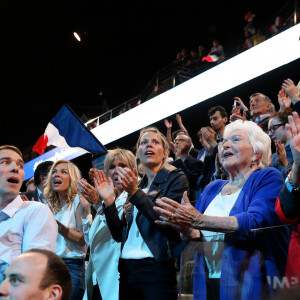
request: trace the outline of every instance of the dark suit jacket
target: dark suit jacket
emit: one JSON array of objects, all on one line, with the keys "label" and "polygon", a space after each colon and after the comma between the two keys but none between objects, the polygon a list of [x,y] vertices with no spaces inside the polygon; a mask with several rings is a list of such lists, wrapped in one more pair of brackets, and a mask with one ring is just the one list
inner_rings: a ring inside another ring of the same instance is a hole
[{"label": "dark suit jacket", "polygon": [[31,201],[33,197],[35,202],[36,201],[40,202],[39,200],[37,188],[35,190],[28,192],[21,193],[23,194]]},{"label": "dark suit jacket", "polygon": [[156,261],[164,261],[173,258],[179,257],[185,244],[181,240],[178,232],[171,228],[166,228],[155,224],[155,220],[159,220],[159,215],[153,210],[156,200],[162,197],[167,197],[180,203],[184,192],[188,190],[188,182],[186,177],[182,171],[170,165],[165,165],[156,175],[147,194],[141,190],[147,185],[147,178],[144,176],[139,185],[140,189],[133,195],[129,197],[124,205],[124,211],[122,219],[119,219],[117,210],[115,204],[109,206],[104,208],[107,224],[114,239],[118,242],[122,242],[122,249],[126,240],[133,221],[133,215],[134,205],[138,210],[136,221],[139,230],[143,239],[153,255]]},{"label": "dark suit jacket", "polygon": [[185,174],[187,177],[189,184],[190,191],[189,196],[190,201],[194,206],[197,200],[196,197],[196,188],[198,179],[202,171],[203,165],[202,161],[199,160],[189,155],[184,161],[184,162],[180,159],[178,159],[170,163],[174,166],[181,169]]}]

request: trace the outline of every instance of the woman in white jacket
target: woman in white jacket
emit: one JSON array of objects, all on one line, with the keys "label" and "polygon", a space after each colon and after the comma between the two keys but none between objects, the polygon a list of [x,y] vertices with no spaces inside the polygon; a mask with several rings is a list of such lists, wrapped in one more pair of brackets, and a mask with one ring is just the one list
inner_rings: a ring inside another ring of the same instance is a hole
[{"label": "woman in white jacket", "polygon": [[[118,264],[120,253],[121,243],[116,243],[113,239],[107,226],[101,200],[107,197],[114,197],[120,217],[122,216],[123,210],[123,206],[127,198],[127,193],[119,182],[117,172],[119,167],[134,169],[136,165],[136,160],[133,154],[128,150],[118,148],[109,151],[104,161],[104,174],[102,173],[103,180],[99,203],[93,205],[98,211],[91,225],[91,217],[83,220],[84,239],[90,248],[90,255],[88,265],[86,269],[86,286],[85,299],[95,299],[112,300],[119,299],[119,279]],[[95,185],[97,189],[96,181]]]}]

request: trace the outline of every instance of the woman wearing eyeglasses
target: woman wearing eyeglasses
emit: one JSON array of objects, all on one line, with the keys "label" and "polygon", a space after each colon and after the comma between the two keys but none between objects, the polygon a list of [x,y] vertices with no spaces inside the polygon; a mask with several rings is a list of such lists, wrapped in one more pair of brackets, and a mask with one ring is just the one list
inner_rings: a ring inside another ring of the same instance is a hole
[{"label": "woman wearing eyeglasses", "polygon": [[282,174],[285,179],[287,177],[286,172],[289,168],[293,162],[293,159],[291,149],[287,139],[286,131],[285,130],[285,126],[288,122],[288,116],[292,114],[292,108],[286,108],[281,111],[273,113],[270,118],[268,128],[268,134],[275,144],[276,148],[276,152],[272,154],[272,166],[278,169]]}]

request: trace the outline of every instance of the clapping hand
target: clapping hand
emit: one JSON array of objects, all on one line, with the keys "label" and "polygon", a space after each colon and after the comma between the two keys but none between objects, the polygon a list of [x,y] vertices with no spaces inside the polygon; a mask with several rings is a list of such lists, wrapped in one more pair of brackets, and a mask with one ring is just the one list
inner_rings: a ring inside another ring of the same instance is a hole
[{"label": "clapping hand", "polygon": [[94,204],[99,202],[99,195],[96,189],[84,179],[80,179],[82,180],[77,180],[77,185],[78,191],[90,204]]},{"label": "clapping hand", "polygon": [[112,179],[109,177],[107,178],[102,170],[97,170],[97,172],[95,174],[94,181],[95,187],[99,194],[102,199],[104,200],[105,206],[109,206],[115,201],[114,198],[114,185]]}]

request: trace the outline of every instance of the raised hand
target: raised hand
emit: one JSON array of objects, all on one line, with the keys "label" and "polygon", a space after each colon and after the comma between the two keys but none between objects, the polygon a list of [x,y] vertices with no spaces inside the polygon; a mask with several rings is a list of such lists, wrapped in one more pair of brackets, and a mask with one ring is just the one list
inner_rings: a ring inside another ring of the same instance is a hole
[{"label": "raised hand", "polygon": [[289,163],[287,159],[286,151],[285,149],[285,145],[279,141],[275,141],[276,151],[278,157],[278,161],[281,166],[287,166]]},{"label": "raised hand", "polygon": [[107,179],[103,171],[101,170],[97,170],[97,172],[95,174],[94,181],[95,187],[99,194],[102,199],[103,199],[106,206],[109,206],[115,201],[114,196],[114,187],[112,179],[109,176],[108,179]]},{"label": "raised hand", "polygon": [[290,107],[292,102],[290,98],[287,95],[284,89],[281,89],[278,94],[278,102],[280,106],[280,111],[284,110],[283,109],[283,108]]},{"label": "raised hand", "polygon": [[90,204],[94,204],[99,202],[99,195],[96,189],[91,185],[84,179],[80,179],[82,180],[77,180],[77,185],[78,191]]},{"label": "raised hand", "polygon": [[300,120],[299,116],[297,112],[293,112],[291,116],[288,116],[289,123],[285,125],[285,128],[287,136],[288,141],[291,148],[292,153],[294,162],[296,164],[300,167]]},{"label": "raised hand", "polygon": [[179,126],[182,124],[182,119],[180,115],[181,114],[176,114],[176,116],[175,117],[177,122]]},{"label": "raised hand", "polygon": [[138,181],[138,173],[135,167],[133,170],[132,170],[126,167],[125,168],[119,167],[118,172],[117,170],[118,176],[118,180],[123,186],[125,190],[129,195],[133,195],[138,189],[137,183]]},{"label": "raised hand", "polygon": [[190,236],[192,232],[192,227],[195,220],[197,218],[201,215],[199,211],[192,206],[187,196],[187,192],[184,192],[182,199],[180,204],[173,200],[165,197],[157,200],[153,209],[160,215],[159,220],[156,220],[155,223],[173,228],[179,232],[184,234],[186,236]]},{"label": "raised hand", "polygon": [[165,118],[164,123],[167,129],[171,129],[172,127],[172,122],[170,122],[166,119]]},{"label": "raised hand", "polygon": [[298,95],[299,93],[297,88],[292,80],[288,78],[289,79],[285,79],[282,84],[282,88],[286,93],[289,97],[293,103],[294,104],[300,100]]},{"label": "raised hand", "polygon": [[213,130],[211,131],[204,127],[203,128],[202,126],[201,131],[203,142],[203,144],[205,148],[207,153],[212,153],[213,149],[217,144],[216,139],[216,134]]},{"label": "raised hand", "polygon": [[300,120],[299,116],[297,112],[293,112],[291,116],[288,116],[289,123],[285,125],[285,128],[289,145],[290,145],[294,161],[291,173],[291,179],[294,184],[299,185],[300,185]]},{"label": "raised hand", "polygon": [[236,107],[241,109],[245,111],[249,110],[248,109],[247,106],[243,103],[242,99],[238,97],[234,97],[234,99],[236,102]]}]

